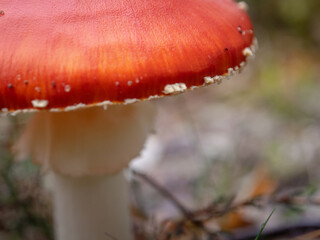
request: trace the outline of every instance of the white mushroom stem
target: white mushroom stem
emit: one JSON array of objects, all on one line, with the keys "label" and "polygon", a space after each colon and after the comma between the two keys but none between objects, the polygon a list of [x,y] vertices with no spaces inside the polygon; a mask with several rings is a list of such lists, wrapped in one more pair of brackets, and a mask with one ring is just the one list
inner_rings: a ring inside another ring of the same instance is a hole
[{"label": "white mushroom stem", "polygon": [[108,234],[118,240],[130,240],[130,231],[128,202],[126,185],[122,176],[122,171],[132,159],[138,156],[144,145],[145,140],[153,128],[155,111],[152,103],[143,102],[135,104],[110,106],[106,111],[101,107],[95,107],[66,112],[39,112],[34,115],[14,148],[20,158],[30,155],[34,161],[41,164],[46,168],[52,170],[55,174],[53,190],[54,194],[56,233],[58,240],[104,240],[108,239]]},{"label": "white mushroom stem", "polygon": [[97,240],[108,239],[127,240],[131,239],[131,232],[128,191],[127,187],[127,183],[123,176],[122,172],[112,176],[76,178],[62,176],[58,174],[54,174],[54,207],[55,209],[54,216],[56,231],[56,239],[67,240],[86,240],[93,239]]}]

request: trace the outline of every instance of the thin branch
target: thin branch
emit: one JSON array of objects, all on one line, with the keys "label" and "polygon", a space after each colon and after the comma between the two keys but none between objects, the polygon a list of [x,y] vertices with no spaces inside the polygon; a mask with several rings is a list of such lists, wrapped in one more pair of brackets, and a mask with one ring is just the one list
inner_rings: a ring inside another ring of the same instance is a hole
[{"label": "thin branch", "polygon": [[[216,232],[211,232],[205,225],[203,221],[199,221],[199,220],[195,218],[194,214],[186,208],[183,204],[179,202],[179,200],[166,189],[150,177],[147,175],[136,170],[131,169],[132,173],[137,176],[156,189],[162,195],[168,200],[175,206],[176,206],[179,211],[184,215],[185,219],[191,223],[196,227],[204,232],[210,236],[215,237],[216,240],[220,239]],[[183,225],[184,221],[182,221]]]},{"label": "thin branch", "polygon": [[177,198],[170,193],[170,192],[155,181],[150,177],[147,175],[136,170],[132,170],[132,173],[142,179],[147,183],[153,187],[158,191],[167,199],[174,205],[175,205],[180,212],[184,215],[184,217],[191,220],[192,219],[192,215],[190,211],[188,211],[186,207],[181,203],[179,202]]}]

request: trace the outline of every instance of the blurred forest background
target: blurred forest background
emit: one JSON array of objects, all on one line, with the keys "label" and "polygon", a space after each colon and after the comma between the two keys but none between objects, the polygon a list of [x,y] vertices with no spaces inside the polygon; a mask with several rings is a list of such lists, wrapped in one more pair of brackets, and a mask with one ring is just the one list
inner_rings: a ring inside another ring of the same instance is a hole
[{"label": "blurred forest background", "polygon": [[[135,233],[138,240],[153,239],[225,239],[236,240],[255,239],[263,224],[275,209],[266,226],[262,239],[288,239],[303,240],[320,239],[320,52],[320,0],[247,0],[260,47],[254,60],[250,61],[243,73],[218,85],[196,90],[179,96],[154,101],[160,111],[155,135],[151,136],[141,158],[134,161],[127,175],[131,182],[132,212]],[[0,240],[53,240],[50,193],[44,189],[44,173],[28,159],[24,162],[14,162],[10,149],[25,121],[11,116],[0,116]]]}]

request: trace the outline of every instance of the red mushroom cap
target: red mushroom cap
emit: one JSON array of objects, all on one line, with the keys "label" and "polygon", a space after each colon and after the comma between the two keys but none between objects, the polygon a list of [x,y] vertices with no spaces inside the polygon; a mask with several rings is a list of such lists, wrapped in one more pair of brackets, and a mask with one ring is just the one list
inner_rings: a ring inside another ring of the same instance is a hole
[{"label": "red mushroom cap", "polygon": [[3,0],[0,7],[3,12],[0,16],[0,109],[12,111],[22,109],[64,109],[68,106],[97,104],[103,102],[123,103],[181,92],[187,89],[212,83],[220,77],[240,68],[248,55],[250,55],[254,37],[252,24],[245,10],[232,0],[134,0],[128,1],[116,0],[56,0],[52,1],[34,0]]}]

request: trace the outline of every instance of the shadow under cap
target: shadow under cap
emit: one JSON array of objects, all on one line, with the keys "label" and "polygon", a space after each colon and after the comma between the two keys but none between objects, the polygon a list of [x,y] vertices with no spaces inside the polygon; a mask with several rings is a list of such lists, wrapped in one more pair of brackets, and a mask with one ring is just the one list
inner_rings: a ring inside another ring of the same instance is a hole
[{"label": "shadow under cap", "polygon": [[32,118],[20,139],[14,146],[14,150],[17,154],[17,158],[24,159],[31,154],[34,162],[42,164],[45,169],[51,169],[56,172],[64,175],[73,176],[86,176],[108,174],[113,174],[121,170],[127,166],[130,160],[138,156],[142,148],[149,133],[153,130],[155,110],[151,103],[145,102],[121,106],[109,106],[106,111],[101,107],[95,107],[74,111],[57,113],[47,111],[39,112]]}]

